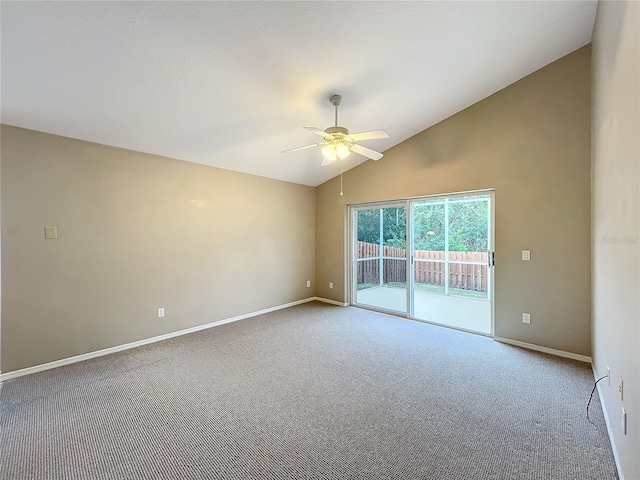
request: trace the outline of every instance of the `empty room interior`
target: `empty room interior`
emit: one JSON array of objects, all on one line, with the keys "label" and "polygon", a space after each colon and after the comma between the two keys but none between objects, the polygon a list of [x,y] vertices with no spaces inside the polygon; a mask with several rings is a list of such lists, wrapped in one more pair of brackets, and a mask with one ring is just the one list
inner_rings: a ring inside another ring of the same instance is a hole
[{"label": "empty room interior", "polygon": [[270,478],[457,479],[484,478],[640,479],[640,1],[574,1],[438,2],[1,2],[1,150],[0,479]]}]

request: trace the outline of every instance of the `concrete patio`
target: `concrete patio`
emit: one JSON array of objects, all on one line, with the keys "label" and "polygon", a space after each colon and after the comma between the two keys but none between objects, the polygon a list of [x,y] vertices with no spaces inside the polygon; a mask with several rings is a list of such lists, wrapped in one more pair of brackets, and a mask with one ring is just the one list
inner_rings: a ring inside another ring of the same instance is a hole
[{"label": "concrete patio", "polygon": [[[420,320],[488,335],[492,334],[491,307],[490,301],[486,300],[416,291],[415,296],[414,318]],[[405,289],[380,286],[357,291],[354,304],[406,313],[406,299],[407,293]]]}]

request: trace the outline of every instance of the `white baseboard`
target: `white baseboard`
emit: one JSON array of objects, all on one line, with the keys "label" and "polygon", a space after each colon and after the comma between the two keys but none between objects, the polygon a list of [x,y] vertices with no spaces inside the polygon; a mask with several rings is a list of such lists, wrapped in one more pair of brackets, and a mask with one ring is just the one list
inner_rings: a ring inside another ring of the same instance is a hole
[{"label": "white baseboard", "polygon": [[[600,384],[596,385],[604,417],[608,435],[610,442],[618,475],[620,480],[624,480],[619,460],[619,458],[610,424],[610,420],[606,405],[603,399],[604,397],[602,393]],[[594,381],[597,381],[598,377],[595,371],[595,366],[592,365],[592,370],[594,377]]]},{"label": "white baseboard", "polygon": [[587,363],[591,363],[591,357],[546,347],[519,341],[496,336],[492,338],[499,342],[527,349],[541,352]]},{"label": "white baseboard", "polygon": [[[316,300],[324,301],[316,297],[308,297],[308,298],[249,313],[177,331],[129,343],[82,354],[26,368],[5,373],[0,373],[0,389],[2,382],[15,378],[63,366],[90,359],[153,343],[188,334],[221,325],[275,311]],[[329,304],[334,301],[326,300]]]},{"label": "white baseboard", "polygon": [[334,305],[341,306],[348,306],[349,304],[345,302],[341,302],[321,297],[313,297],[313,300]]}]

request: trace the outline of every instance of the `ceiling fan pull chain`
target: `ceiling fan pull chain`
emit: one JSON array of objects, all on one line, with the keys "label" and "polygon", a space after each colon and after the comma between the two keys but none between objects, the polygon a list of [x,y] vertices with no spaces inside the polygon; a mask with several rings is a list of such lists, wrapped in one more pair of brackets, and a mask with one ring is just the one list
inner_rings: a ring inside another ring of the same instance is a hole
[{"label": "ceiling fan pull chain", "polygon": [[340,159],[341,170],[340,177],[340,196],[343,196],[343,164],[344,160],[342,159]]}]

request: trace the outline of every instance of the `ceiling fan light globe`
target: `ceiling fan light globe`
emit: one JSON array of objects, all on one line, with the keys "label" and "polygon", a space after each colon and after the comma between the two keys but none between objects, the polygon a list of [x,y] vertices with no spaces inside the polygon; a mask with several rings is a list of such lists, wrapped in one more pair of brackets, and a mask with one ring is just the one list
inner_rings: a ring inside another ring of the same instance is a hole
[{"label": "ceiling fan light globe", "polygon": [[342,142],[335,142],[323,147],[322,151],[324,158],[330,162],[334,162],[339,159],[342,160],[346,158],[350,153],[350,145]]},{"label": "ceiling fan light globe", "polygon": [[335,149],[337,157],[341,159],[341,160],[346,158],[350,153],[350,148],[347,144],[343,143],[340,143],[335,146]]},{"label": "ceiling fan light globe", "polygon": [[325,159],[330,162],[335,162],[337,159],[337,154],[335,145],[331,144],[322,148],[322,153]]}]

